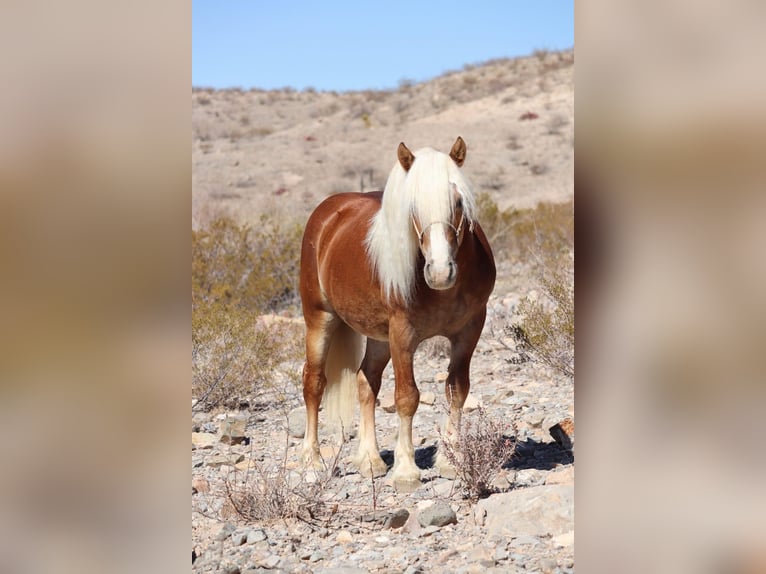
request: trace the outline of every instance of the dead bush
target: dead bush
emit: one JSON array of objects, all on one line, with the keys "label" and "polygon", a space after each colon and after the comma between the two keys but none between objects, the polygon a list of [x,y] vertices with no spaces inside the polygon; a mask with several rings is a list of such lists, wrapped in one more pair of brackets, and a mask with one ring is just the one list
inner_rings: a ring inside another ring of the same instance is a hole
[{"label": "dead bush", "polygon": [[342,484],[335,479],[341,475],[340,460],[343,448],[339,448],[333,458],[325,461],[324,469],[317,470],[290,470],[288,463],[288,445],[286,444],[283,458],[270,464],[251,459],[246,470],[231,472],[225,482],[225,499],[220,518],[227,520],[233,519],[246,523],[260,523],[288,519],[297,519],[318,526],[328,526],[331,521],[347,522],[351,519],[347,512],[339,511],[345,497],[340,491]]},{"label": "dead bush", "polygon": [[573,265],[564,268],[548,266],[547,273],[541,277],[542,297],[526,297],[520,302],[518,310],[520,321],[507,329],[516,341],[518,350],[538,361],[553,368],[568,378],[574,378],[574,338],[575,334],[574,309]]},{"label": "dead bush", "polygon": [[538,267],[542,261],[554,261],[570,253],[574,238],[573,202],[559,203],[540,203],[534,208],[520,210],[514,209],[501,209],[488,193],[480,193],[477,199],[477,207],[478,219],[490,242],[496,258],[517,258],[528,262]]},{"label": "dead bush", "polygon": [[492,481],[500,470],[511,458],[515,451],[515,428],[511,425],[504,425],[490,418],[484,409],[479,408],[476,412],[463,415],[460,426],[456,434],[450,441],[441,436],[441,449],[446,458],[455,469],[465,495],[474,500],[492,494]]},{"label": "dead bush", "polygon": [[302,341],[303,328],[295,323],[279,322],[266,323],[254,311],[231,307],[219,302],[195,304],[192,315],[192,396],[195,402],[192,410],[209,410],[215,407],[237,408],[255,403],[257,396],[274,389],[277,384],[297,384],[299,380],[298,364],[303,352]]},{"label": "dead bush", "polygon": [[298,379],[295,365],[302,355],[302,325],[287,321],[266,321],[263,315],[287,309],[297,301],[297,290],[301,229],[296,225],[281,225],[263,217],[256,229],[238,225],[230,218],[218,217],[206,228],[192,232],[192,390],[196,410],[212,408],[219,405],[232,408],[251,403],[257,394],[287,380]]}]

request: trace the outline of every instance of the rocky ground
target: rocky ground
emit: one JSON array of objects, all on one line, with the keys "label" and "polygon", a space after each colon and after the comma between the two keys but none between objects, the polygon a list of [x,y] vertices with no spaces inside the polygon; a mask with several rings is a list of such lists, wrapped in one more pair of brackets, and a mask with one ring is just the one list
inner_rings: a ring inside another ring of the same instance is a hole
[{"label": "rocky ground", "polygon": [[[415,367],[422,399],[414,421],[415,456],[423,474],[423,485],[412,492],[400,492],[384,478],[373,481],[361,477],[347,459],[356,446],[353,438],[338,451],[336,433],[320,428],[322,451],[329,465],[337,467],[334,474],[305,472],[298,461],[304,422],[299,387],[287,384],[274,399],[246,412],[195,413],[192,427],[192,542],[194,572],[307,572],[328,573],[375,572],[572,572],[574,563],[574,455],[567,445],[555,441],[549,430],[557,423],[573,419],[573,382],[531,362],[518,363],[514,344],[503,331],[518,304],[519,296],[495,294],[490,302],[487,326],[472,361],[472,391],[466,406],[466,421],[482,409],[487,420],[503,425],[516,440],[516,454],[496,476],[492,484],[494,493],[475,503],[465,497],[459,479],[441,478],[431,465],[447,405],[443,393],[447,364],[447,345],[437,339],[424,343],[417,353]],[[325,514],[314,520],[244,520],[231,510],[226,485],[256,493],[260,478],[257,470],[274,473],[270,478],[300,492],[302,483],[319,484],[313,495],[324,502]],[[398,421],[393,406],[393,373],[388,365],[377,411],[378,436],[385,460],[391,465]]]}]

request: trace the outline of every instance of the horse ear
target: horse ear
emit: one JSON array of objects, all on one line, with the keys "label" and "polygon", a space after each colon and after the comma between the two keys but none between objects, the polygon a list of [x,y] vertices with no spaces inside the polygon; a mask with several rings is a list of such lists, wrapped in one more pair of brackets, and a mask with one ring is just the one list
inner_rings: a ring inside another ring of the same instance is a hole
[{"label": "horse ear", "polygon": [[462,137],[458,136],[449,154],[458,167],[462,166],[465,160],[466,155],[467,147]]},{"label": "horse ear", "polygon": [[405,171],[409,171],[415,159],[415,157],[412,153],[402,141],[399,145],[397,152],[399,162]]}]

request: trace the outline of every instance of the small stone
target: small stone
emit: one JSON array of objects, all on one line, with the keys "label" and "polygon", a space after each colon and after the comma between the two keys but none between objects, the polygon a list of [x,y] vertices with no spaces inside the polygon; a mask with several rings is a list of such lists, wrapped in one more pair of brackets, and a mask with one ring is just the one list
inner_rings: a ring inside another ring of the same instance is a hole
[{"label": "small stone", "polygon": [[236,532],[231,535],[232,544],[235,546],[240,546],[246,543],[247,539],[247,532]]},{"label": "small stone", "polygon": [[538,545],[540,543],[540,539],[535,536],[526,535],[522,535],[514,538],[511,542],[511,547],[516,548],[529,545],[534,546]]},{"label": "small stone", "polygon": [[306,408],[305,407],[298,407],[290,411],[288,415],[288,432],[291,437],[296,438],[303,438],[305,433],[306,421]]},{"label": "small stone", "polygon": [[418,517],[420,525],[426,528],[432,526],[442,527],[450,524],[457,523],[457,518],[455,512],[448,503],[442,501],[438,501],[419,512]]},{"label": "small stone", "polygon": [[344,529],[338,532],[336,536],[336,542],[343,544],[347,544],[353,542],[353,536],[350,531]]},{"label": "small stone", "polygon": [[514,484],[517,486],[528,486],[540,484],[543,480],[543,473],[536,469],[521,469],[515,473]]},{"label": "small stone", "polygon": [[236,529],[235,525],[227,522],[226,524],[225,522],[216,536],[216,539],[220,541],[226,540]]},{"label": "small stone", "polygon": [[211,456],[207,461],[206,465],[215,468],[220,467],[224,465],[233,466],[240,462],[244,460],[244,454],[234,454],[220,454]]},{"label": "small stone", "polygon": [[559,471],[549,473],[545,480],[545,484],[570,484],[574,482],[574,466],[570,465]]},{"label": "small stone", "polygon": [[224,574],[241,574],[241,571],[239,566],[234,564],[225,564],[221,566],[221,572]]},{"label": "small stone", "polygon": [[278,565],[281,559],[278,555],[270,554],[264,559],[260,562],[261,566],[267,569],[274,569]]},{"label": "small stone", "polygon": [[435,382],[439,383],[444,382],[446,381],[448,377],[448,373],[446,372],[440,372],[436,374],[434,378]]},{"label": "small stone", "polygon": [[574,545],[574,530],[566,533],[555,536],[552,539],[553,544],[559,547],[570,547]]},{"label": "small stone", "polygon": [[508,559],[509,555],[506,549],[501,547],[497,547],[493,555],[494,560],[497,562],[503,561]]},{"label": "small stone", "polygon": [[383,525],[385,528],[389,528],[393,529],[403,527],[407,521],[410,515],[409,511],[403,508],[395,510],[386,517]]},{"label": "small stone", "polygon": [[238,415],[230,415],[225,419],[221,425],[221,433],[220,442],[231,445],[235,444],[239,444],[245,441],[245,433],[247,422],[246,417]]},{"label": "small stone", "polygon": [[436,398],[435,393],[430,391],[425,391],[420,394],[420,403],[427,405],[434,405]]},{"label": "small stone", "polygon": [[246,541],[248,544],[252,544],[256,543],[261,542],[267,539],[266,533],[260,529],[252,529],[247,532],[247,536]]},{"label": "small stone", "polygon": [[240,471],[247,471],[251,469],[253,465],[253,461],[248,459],[244,459],[244,460],[238,462],[234,465],[235,469],[239,470]]},{"label": "small stone", "polygon": [[538,564],[540,571],[544,574],[548,574],[553,572],[557,567],[557,563],[554,559],[550,558],[542,558]]},{"label": "small stone", "polygon": [[215,435],[211,433],[199,432],[192,432],[192,447],[196,449],[208,449],[213,448],[217,441],[217,439]]}]

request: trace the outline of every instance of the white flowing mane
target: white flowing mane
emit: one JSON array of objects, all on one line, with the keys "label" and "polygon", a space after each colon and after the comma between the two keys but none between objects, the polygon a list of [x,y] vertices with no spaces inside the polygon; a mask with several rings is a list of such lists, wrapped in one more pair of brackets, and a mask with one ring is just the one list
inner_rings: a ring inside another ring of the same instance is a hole
[{"label": "white flowing mane", "polygon": [[453,195],[451,189],[453,183],[462,198],[463,209],[467,224],[472,227],[475,217],[475,199],[470,185],[455,162],[446,154],[427,147],[414,152],[415,159],[409,171],[405,171],[398,160],[391,170],[383,193],[381,209],[373,218],[366,240],[367,251],[372,265],[380,281],[386,301],[398,298],[408,306],[414,295],[416,268],[419,249],[418,238],[413,228],[412,215],[416,216],[423,229],[433,222],[451,221],[453,216]]}]

